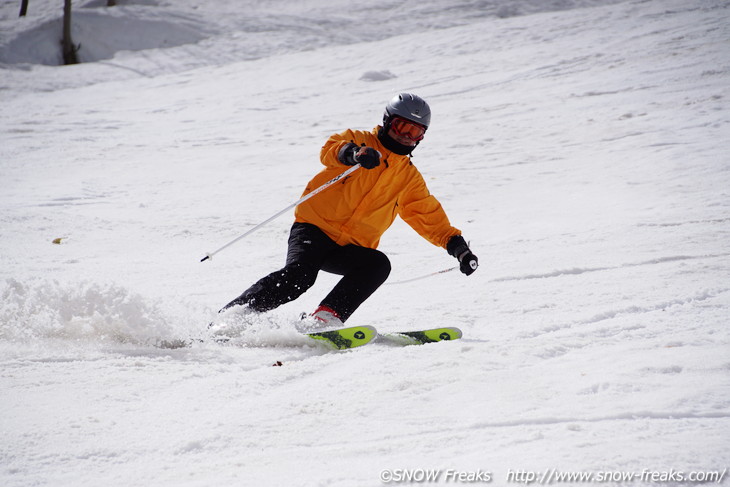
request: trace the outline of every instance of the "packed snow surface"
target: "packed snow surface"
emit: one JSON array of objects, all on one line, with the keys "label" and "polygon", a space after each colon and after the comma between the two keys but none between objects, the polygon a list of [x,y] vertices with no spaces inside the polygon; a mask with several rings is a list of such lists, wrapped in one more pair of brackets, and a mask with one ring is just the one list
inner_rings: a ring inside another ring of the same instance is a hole
[{"label": "packed snow surface", "polygon": [[[17,18],[19,2],[5,0],[0,9],[0,486],[373,486],[435,474],[430,483],[527,483],[574,472],[606,477],[611,485],[682,485],[726,473],[730,455],[730,4],[725,0],[396,1],[224,1],[162,0],[74,2],[73,33],[83,64],[60,67],[61,1],[30,1],[27,17]],[[372,325],[384,332],[448,325],[462,328],[463,340],[402,348],[378,342],[347,352],[329,352],[294,331],[299,312],[311,312],[338,278],[324,273],[305,296],[259,318],[226,315],[241,334],[227,346],[209,341],[207,327],[219,308],[259,278],[283,265],[291,211],[205,262],[200,259],[298,199],[306,183],[320,168],[318,150],[329,135],[349,128],[368,130],[380,122],[385,102],[402,90],[421,94],[433,108],[432,124],[413,160],[481,262],[470,278],[452,269],[456,261],[398,220],[380,242],[394,268],[389,280],[347,323]],[[198,338],[187,348],[170,349],[165,345]]]}]

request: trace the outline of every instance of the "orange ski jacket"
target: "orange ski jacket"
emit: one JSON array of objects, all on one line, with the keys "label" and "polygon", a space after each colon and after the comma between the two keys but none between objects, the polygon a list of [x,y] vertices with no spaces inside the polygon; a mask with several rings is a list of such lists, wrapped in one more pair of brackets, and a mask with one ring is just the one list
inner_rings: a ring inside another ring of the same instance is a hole
[{"label": "orange ski jacket", "polygon": [[381,144],[377,136],[379,126],[370,132],[350,130],[331,136],[321,149],[320,158],[325,168],[307,184],[303,196],[340,174],[349,167],[339,162],[338,155],[341,148],[351,142],[359,146],[367,146],[378,150],[382,155],[380,165],[370,170],[362,168],[296,207],[294,221],[316,225],[339,245],[353,244],[373,249],[377,248],[381,237],[398,215],[425,239],[437,246],[445,248],[450,238],[462,232],[451,225],[446,214],[438,200],[430,193],[421,174],[412,163],[409,156],[402,156],[389,151]]}]

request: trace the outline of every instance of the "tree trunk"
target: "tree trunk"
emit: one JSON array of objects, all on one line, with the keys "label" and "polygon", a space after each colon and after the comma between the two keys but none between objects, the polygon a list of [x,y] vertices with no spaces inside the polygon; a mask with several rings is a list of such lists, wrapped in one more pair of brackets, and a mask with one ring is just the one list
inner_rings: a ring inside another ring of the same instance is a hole
[{"label": "tree trunk", "polygon": [[78,46],[74,46],[71,35],[71,14],[72,0],[64,0],[63,36],[62,43],[64,65],[78,64],[78,59],[76,54],[78,50]]},{"label": "tree trunk", "polygon": [[21,5],[20,12],[19,16],[21,17],[26,16],[28,5],[28,0],[21,0]]},{"label": "tree trunk", "polygon": [[109,7],[116,6],[116,0],[107,0],[107,6]]}]

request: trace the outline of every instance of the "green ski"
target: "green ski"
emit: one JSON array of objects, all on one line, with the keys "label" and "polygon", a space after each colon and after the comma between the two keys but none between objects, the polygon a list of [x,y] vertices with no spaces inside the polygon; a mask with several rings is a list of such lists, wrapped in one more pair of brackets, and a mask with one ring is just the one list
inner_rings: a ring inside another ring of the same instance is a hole
[{"label": "green ski", "polygon": [[340,350],[350,349],[364,345],[370,342],[377,336],[377,332],[375,328],[367,325],[356,326],[328,331],[307,333],[306,336],[324,343],[328,346],[335,349]]},{"label": "green ski", "polygon": [[395,343],[403,345],[410,345],[432,343],[442,341],[447,341],[459,339],[463,336],[460,329],[455,327],[444,327],[425,330],[401,332],[387,333],[380,335],[382,339]]}]

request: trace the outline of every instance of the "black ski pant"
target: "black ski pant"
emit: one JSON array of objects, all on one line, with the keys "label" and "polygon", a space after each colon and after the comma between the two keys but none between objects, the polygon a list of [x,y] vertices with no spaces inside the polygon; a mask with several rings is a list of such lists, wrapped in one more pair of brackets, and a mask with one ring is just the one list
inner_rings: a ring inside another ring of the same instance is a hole
[{"label": "black ski pant", "polygon": [[245,305],[258,312],[268,311],[299,297],[313,285],[320,270],[344,276],[320,304],[329,307],[338,313],[343,322],[387,279],[391,269],[390,262],[385,254],[377,250],[350,244],[343,246],[337,244],[315,225],[304,223],[294,223],[289,236],[287,257],[285,267],[261,279],[228,304],[223,309],[238,305]]}]

